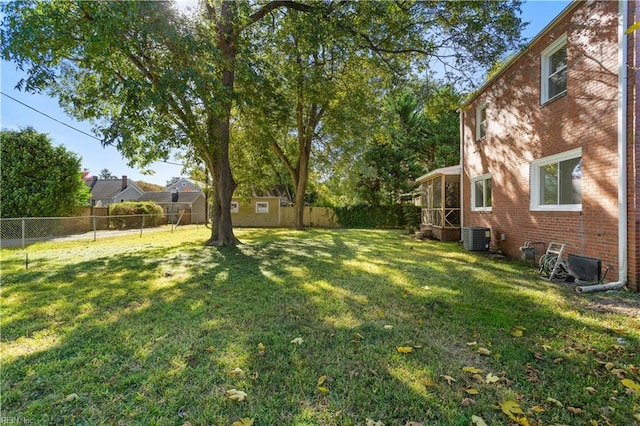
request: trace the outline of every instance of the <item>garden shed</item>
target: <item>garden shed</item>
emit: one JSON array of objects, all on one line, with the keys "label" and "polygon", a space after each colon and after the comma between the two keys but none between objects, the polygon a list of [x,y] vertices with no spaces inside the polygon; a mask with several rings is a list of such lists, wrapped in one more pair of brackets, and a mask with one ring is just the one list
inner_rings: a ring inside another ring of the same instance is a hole
[{"label": "garden shed", "polygon": [[415,181],[420,184],[421,194],[421,231],[429,234],[442,241],[459,241],[461,236],[460,229],[461,220],[460,181],[461,166],[457,165],[434,170],[420,177]]}]

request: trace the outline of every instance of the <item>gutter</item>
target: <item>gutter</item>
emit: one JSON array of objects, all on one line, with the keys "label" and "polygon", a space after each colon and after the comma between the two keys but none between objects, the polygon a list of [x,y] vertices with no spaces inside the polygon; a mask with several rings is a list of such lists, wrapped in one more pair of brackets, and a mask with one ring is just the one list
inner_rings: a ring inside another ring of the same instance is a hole
[{"label": "gutter", "polygon": [[626,30],[628,26],[628,5],[627,0],[619,0],[618,34],[618,133],[618,249],[619,276],[618,281],[601,285],[579,286],[574,289],[578,292],[583,293],[620,289],[627,284],[628,276],[628,269],[627,260],[628,256],[627,241],[628,237],[627,214],[627,102],[628,95],[627,66],[627,37]]}]

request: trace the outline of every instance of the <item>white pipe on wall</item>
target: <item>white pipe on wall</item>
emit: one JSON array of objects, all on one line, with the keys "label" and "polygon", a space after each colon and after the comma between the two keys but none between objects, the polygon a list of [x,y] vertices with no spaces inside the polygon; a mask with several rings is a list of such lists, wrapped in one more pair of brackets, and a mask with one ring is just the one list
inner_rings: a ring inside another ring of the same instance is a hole
[{"label": "white pipe on wall", "polygon": [[628,237],[627,216],[627,97],[627,37],[626,30],[628,26],[628,0],[619,0],[618,35],[618,153],[618,256],[619,272],[618,281],[601,285],[577,286],[575,291],[583,293],[619,289],[627,285],[628,275],[627,259],[628,255],[627,242]]}]

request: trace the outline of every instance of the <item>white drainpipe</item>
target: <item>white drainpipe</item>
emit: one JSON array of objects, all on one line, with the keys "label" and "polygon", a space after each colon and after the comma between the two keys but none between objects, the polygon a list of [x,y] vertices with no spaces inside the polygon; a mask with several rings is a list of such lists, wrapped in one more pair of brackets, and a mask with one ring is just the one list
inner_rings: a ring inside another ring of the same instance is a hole
[{"label": "white drainpipe", "polygon": [[618,281],[601,285],[581,286],[576,287],[576,291],[583,293],[619,289],[626,285],[628,280],[627,249],[628,230],[627,225],[627,127],[627,37],[626,30],[628,26],[628,7],[627,0],[619,0],[618,39],[618,71],[619,75],[618,82],[618,172],[619,179],[618,184],[618,254],[619,272]]},{"label": "white drainpipe", "polygon": [[462,241],[462,231],[464,224],[464,124],[463,126],[464,114],[462,108],[459,109],[460,123],[459,135],[460,141],[460,166],[461,170],[460,175],[460,229],[461,231],[460,238]]}]

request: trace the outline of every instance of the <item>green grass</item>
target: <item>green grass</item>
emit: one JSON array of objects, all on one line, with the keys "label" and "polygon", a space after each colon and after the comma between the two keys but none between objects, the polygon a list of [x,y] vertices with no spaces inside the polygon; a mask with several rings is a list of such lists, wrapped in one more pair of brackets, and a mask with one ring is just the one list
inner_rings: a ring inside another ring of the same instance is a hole
[{"label": "green grass", "polygon": [[[204,247],[208,229],[78,242],[45,243],[29,247],[29,269],[25,269],[24,252],[2,250],[2,270],[2,417],[28,419],[34,424],[91,424],[228,425],[241,418],[254,419],[256,425],[365,425],[369,419],[388,425],[404,425],[408,420],[431,425],[469,425],[474,414],[489,424],[508,424],[512,421],[496,407],[503,400],[516,400],[532,424],[632,424],[640,411],[640,397],[625,389],[618,375],[640,383],[640,318],[593,308],[602,300],[638,304],[637,294],[576,296],[569,287],[537,280],[529,264],[493,260],[462,250],[457,244],[416,241],[395,231],[351,230],[237,230],[237,235],[245,244],[235,248]],[[472,365],[501,378],[496,384],[479,383],[461,368]],[[239,403],[224,396],[229,389],[246,391],[247,399]],[[327,394],[317,389],[319,376],[326,376]],[[525,327],[522,338],[510,335],[515,326]],[[235,367],[246,371],[246,377],[229,375]],[[413,353],[398,353],[399,346],[413,347]],[[486,357],[476,351],[482,346],[492,352]],[[475,388],[479,394],[470,396],[464,389]],[[563,408],[548,401],[549,397],[559,400]],[[299,345],[290,342],[299,337],[305,341]],[[444,375],[457,380],[449,385]],[[575,415],[568,407],[583,410]]]}]

